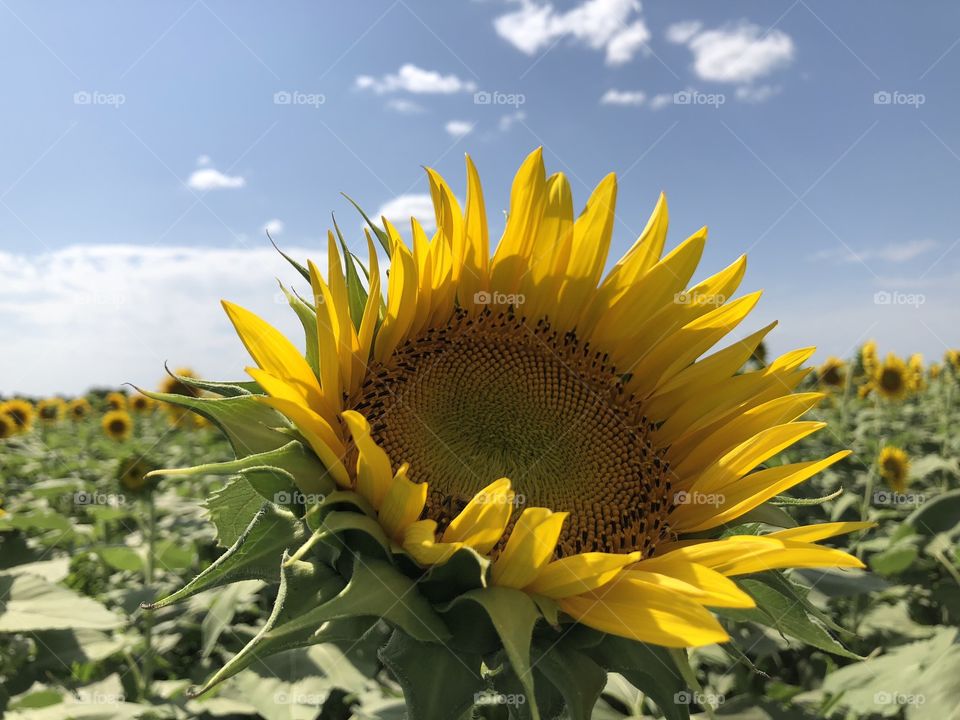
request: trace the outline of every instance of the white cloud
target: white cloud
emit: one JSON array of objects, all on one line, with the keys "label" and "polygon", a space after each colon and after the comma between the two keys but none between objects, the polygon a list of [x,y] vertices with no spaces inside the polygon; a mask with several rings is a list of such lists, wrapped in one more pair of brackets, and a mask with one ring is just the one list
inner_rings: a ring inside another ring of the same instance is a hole
[{"label": "white cloud", "polygon": [[204,154],[197,157],[196,164],[199,166],[205,166],[211,164],[211,156]]},{"label": "white cloud", "polygon": [[517,112],[502,116],[499,120],[498,127],[501,132],[506,132],[510,130],[515,123],[524,121],[526,118],[526,113],[523,111],[515,111]]},{"label": "white cloud", "polygon": [[649,105],[652,110],[659,110],[673,104],[673,94],[667,93],[660,93],[651,98]]},{"label": "white cloud", "polygon": [[467,121],[451,120],[445,124],[445,129],[451,136],[459,138],[472,132],[475,124]]},{"label": "white cloud", "polygon": [[376,220],[383,216],[392,222],[402,232],[409,227],[410,217],[416,217],[426,231],[431,233],[436,227],[433,205],[430,194],[403,194],[383,204],[371,219]]},{"label": "white cloud", "polygon": [[624,91],[613,89],[608,89],[601,98],[600,103],[608,105],[635,106],[639,106],[644,102],[646,95],[641,91]]},{"label": "white cloud", "polygon": [[284,231],[285,225],[283,221],[277,218],[273,218],[266,222],[262,229],[272,237],[275,237],[279,235]]},{"label": "white cloud", "polygon": [[193,171],[186,184],[191,188],[200,191],[207,191],[217,189],[233,189],[245,187],[246,182],[242,176],[232,176],[221,172],[213,168],[209,167]]},{"label": "white cloud", "polygon": [[[302,346],[302,330],[280,294],[276,278],[309,293],[296,271],[264,239],[253,248],[154,247],[130,245],[81,245],[32,256],[0,252],[0,317],[4,317],[4,363],[3,392],[28,394],[79,393],[94,385],[115,386],[128,381],[150,389],[164,376],[163,363],[191,366],[207,378],[243,380],[245,367],[251,363],[219,304],[224,297],[256,312]],[[297,247],[284,247],[284,251],[303,262],[309,256],[322,267],[326,265],[325,253]]]},{"label": "white cloud", "polygon": [[424,108],[419,104],[406,98],[391,98],[387,103],[388,108],[396,112],[403,114],[416,114],[424,112]]},{"label": "white cloud", "polygon": [[424,69],[410,63],[406,63],[400,68],[396,74],[387,74],[379,78],[368,75],[358,76],[355,81],[356,87],[363,90],[371,90],[378,94],[390,93],[400,91],[404,91],[417,94],[449,94],[461,92],[472,92],[476,90],[476,82],[462,79],[453,74],[443,75],[438,72]]},{"label": "white cloud", "polygon": [[790,36],[777,28],[766,33],[761,26],[744,21],[737,24],[703,31],[697,23],[680,23],[670,26],[667,31],[667,38],[673,42],[686,45],[694,55],[693,69],[700,79],[708,81],[747,84],[766,76],[790,63],[794,57],[795,47]]},{"label": "white cloud", "polygon": [[881,247],[852,250],[841,247],[822,250],[810,256],[811,261],[837,261],[849,263],[861,263],[873,260],[895,263],[907,262],[930,252],[941,245],[938,241],[931,239],[917,239],[899,243],[890,243]]},{"label": "white cloud", "polygon": [[666,37],[670,42],[678,44],[685,44],[702,29],[702,23],[695,20],[693,21],[685,21],[673,24],[669,26],[666,32]]},{"label": "white cloud", "polygon": [[758,86],[741,86],[737,88],[735,94],[737,99],[743,102],[754,104],[758,104],[764,102],[777,94],[781,91],[781,87],[768,85],[760,85]]},{"label": "white cloud", "polygon": [[639,14],[641,6],[638,0],[587,0],[566,11],[560,11],[550,2],[535,0],[522,0],[520,9],[501,15],[493,21],[497,33],[519,50],[529,55],[533,55],[566,37],[595,50],[605,50],[607,65],[618,65],[630,61],[638,51],[644,47],[651,34]]}]

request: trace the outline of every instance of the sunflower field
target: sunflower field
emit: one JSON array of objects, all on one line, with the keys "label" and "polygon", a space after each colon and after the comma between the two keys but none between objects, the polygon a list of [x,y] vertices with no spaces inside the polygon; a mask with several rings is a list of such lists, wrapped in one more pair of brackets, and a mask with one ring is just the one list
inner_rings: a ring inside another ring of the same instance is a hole
[{"label": "sunflower field", "polygon": [[612,175],[601,182],[578,217],[564,174],[545,175],[541,151],[534,151],[516,174],[504,236],[492,250],[480,178],[468,156],[464,207],[442,177],[427,170],[438,225],[431,238],[414,219],[409,243],[390,222],[368,220],[364,252],[353,252],[337,227],[328,237],[325,268],[293,256],[283,296],[302,325],[303,337],[287,338],[252,311],[224,300],[224,308],[252,362],[246,379],[209,380],[184,367],[171,372],[158,389],[103,389],[78,398],[0,398],[0,715],[13,720],[85,718],[437,719],[735,718],[757,720],[960,717],[960,351],[931,364],[918,355],[904,359],[866,342],[854,356],[807,367],[813,348],[768,358],[764,340],[772,325],[723,343],[756,305],[758,292],[731,299],[744,276],[745,258],[691,286],[707,237],[704,229],[665,252],[668,212],[662,196],[638,242],[616,264],[607,264],[617,187]]}]

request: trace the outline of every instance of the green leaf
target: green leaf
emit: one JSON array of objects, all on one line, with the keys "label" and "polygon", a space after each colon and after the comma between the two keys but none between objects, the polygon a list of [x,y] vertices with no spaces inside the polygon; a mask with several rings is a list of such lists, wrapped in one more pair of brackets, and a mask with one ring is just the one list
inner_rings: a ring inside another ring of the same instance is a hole
[{"label": "green leaf", "polygon": [[104,547],[96,550],[97,554],[111,567],[117,570],[133,572],[142,572],[144,565],[144,561],[140,554],[132,548],[125,546],[115,546],[113,547]]},{"label": "green leaf", "polygon": [[580,651],[560,645],[556,645],[535,657],[534,666],[557,688],[564,699],[570,720],[590,720],[593,709],[606,683],[606,672],[586,654]]},{"label": "green leaf", "polygon": [[310,283],[310,277],[309,270],[300,263],[282,251],[268,234],[268,238],[273,246],[282,257],[289,262],[306,281]]},{"label": "green leaf", "polygon": [[90,629],[103,630],[121,627],[126,623],[122,618],[91,598],[80,595],[66,588],[53,584],[33,575],[16,575],[8,573],[0,573],[0,633],[61,629]]},{"label": "green leaf", "polygon": [[214,649],[220,636],[231,624],[237,612],[245,602],[249,602],[263,585],[261,580],[247,580],[233,583],[216,594],[201,624],[201,658],[208,658]]},{"label": "green leaf", "polygon": [[462,603],[472,602],[477,604],[484,610],[501,642],[512,669],[521,683],[529,703],[529,710],[534,720],[538,720],[540,716],[535,698],[534,681],[531,665],[531,646],[533,630],[540,615],[538,608],[529,595],[519,590],[502,587],[490,587],[468,592],[452,601],[446,608],[450,609]]},{"label": "green leaf", "polygon": [[221,398],[196,398],[180,395],[139,390],[152,399],[189,409],[206,418],[224,432],[238,458],[260,453],[279,448],[290,442],[290,437],[274,428],[289,427],[289,423],[277,412],[260,402],[253,395]]},{"label": "green leaf", "polygon": [[822,623],[805,610],[797,600],[759,580],[753,579],[744,579],[738,583],[757,603],[757,607],[748,609],[717,609],[717,614],[739,621],[755,622],[775,629],[785,636],[792,637],[806,644],[840,656],[858,660],[862,658],[848,650],[829,634]]},{"label": "green leaf", "polygon": [[907,517],[905,522],[911,526],[919,533],[932,536],[941,533],[948,533],[960,527],[960,489],[955,489],[938,496],[922,504]]},{"label": "green leaf", "polygon": [[174,538],[168,538],[158,541],[155,547],[155,559],[159,567],[171,571],[181,571],[192,567],[196,560],[196,551],[192,543]]},{"label": "green leaf", "polygon": [[217,530],[217,541],[225,547],[231,547],[249,526],[264,504],[264,499],[252,486],[247,479],[241,476],[233,479],[222,488],[214,491],[204,505]]},{"label": "green leaf", "polygon": [[378,655],[402,687],[410,720],[449,720],[459,717],[473,706],[477,695],[486,686],[481,674],[481,656],[472,654],[455,653],[444,644],[416,641],[399,630],[395,630]]},{"label": "green leaf", "polygon": [[890,576],[900,573],[910,567],[919,554],[916,547],[906,544],[901,544],[871,556],[868,561],[872,571],[884,576]]},{"label": "green leaf", "polygon": [[[607,671],[621,674],[636,688],[647,695],[658,707],[667,720],[689,720],[688,705],[675,703],[675,695],[686,691],[687,685],[666,648],[648,645],[617,636],[601,634],[601,641],[582,650]],[[584,628],[591,633],[597,632]]]},{"label": "green leaf", "polygon": [[264,503],[248,526],[225,553],[184,587],[168,596],[144,607],[157,609],[185,599],[203,591],[241,580],[253,579],[275,581],[284,551],[297,545],[303,541],[305,534],[302,523],[290,512],[269,503]]},{"label": "green leaf", "polygon": [[230,397],[254,394],[262,394],[262,390],[257,383],[250,381],[221,382],[206,380],[178,375],[165,366],[167,373],[186,386],[213,393],[222,397]]}]

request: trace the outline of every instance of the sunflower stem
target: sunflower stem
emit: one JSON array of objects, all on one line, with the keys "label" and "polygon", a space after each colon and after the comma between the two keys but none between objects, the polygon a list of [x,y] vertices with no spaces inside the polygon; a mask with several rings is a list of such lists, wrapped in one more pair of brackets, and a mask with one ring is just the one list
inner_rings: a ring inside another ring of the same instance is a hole
[{"label": "sunflower stem", "polygon": [[[145,648],[142,658],[141,675],[142,682],[141,697],[145,699],[150,697],[154,661],[152,639],[154,619],[154,610],[143,610],[144,627],[143,632],[144,636]],[[154,581],[156,525],[156,508],[151,494],[146,497],[147,521],[146,532],[147,550],[144,562],[144,582],[146,590],[152,590]]]}]

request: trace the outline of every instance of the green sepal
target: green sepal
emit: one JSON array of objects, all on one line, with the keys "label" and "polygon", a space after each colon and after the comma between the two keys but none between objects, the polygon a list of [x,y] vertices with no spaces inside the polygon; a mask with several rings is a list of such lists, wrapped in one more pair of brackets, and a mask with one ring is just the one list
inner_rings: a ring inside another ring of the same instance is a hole
[{"label": "green sepal", "polygon": [[371,556],[386,560],[390,559],[391,543],[377,520],[364,514],[334,510],[325,515],[319,528],[315,531],[309,542],[314,543],[321,542],[333,548],[339,555],[345,551],[359,554],[366,558]]},{"label": "green sepal", "polygon": [[453,610],[464,603],[475,603],[483,609],[501,643],[512,670],[519,680],[530,703],[528,709],[533,720],[539,720],[540,714],[537,706],[531,662],[531,645],[534,627],[541,616],[535,602],[524,591],[503,587],[488,587],[466,593],[453,600],[442,612]]},{"label": "green sepal", "polygon": [[273,240],[268,233],[268,238],[276,251],[302,275],[307,282],[310,282],[310,275],[308,269],[285,253],[281,250]]},{"label": "green sepal", "polygon": [[343,587],[342,579],[326,566],[304,562],[289,562],[285,554],[281,570],[279,591],[272,611],[264,626],[253,639],[200,687],[190,689],[189,697],[196,697],[249,666],[253,662],[284,650],[307,646],[319,642],[313,638],[325,621],[321,619],[315,621],[307,619],[311,612],[336,595]]},{"label": "green sepal", "polygon": [[184,385],[216,394],[222,397],[231,397],[255,394],[264,394],[257,382],[249,381],[239,381],[227,382],[206,380],[198,378],[177,375],[165,365],[165,369],[168,374]]},{"label": "green sepal", "polygon": [[561,643],[544,649],[541,653],[535,649],[533,666],[557,689],[564,699],[567,715],[572,720],[590,720],[593,709],[606,683],[607,672],[586,654]]},{"label": "green sepal", "polygon": [[[608,634],[599,633],[583,626],[577,626],[585,641],[579,643],[583,652],[588,655],[601,667],[610,672],[619,673],[657,705],[666,720],[689,720],[689,709],[687,705],[675,703],[675,695],[687,689],[687,684],[667,649]],[[585,640],[592,634],[600,635],[600,641],[592,643]]]},{"label": "green sepal", "polygon": [[739,581],[738,585],[756,601],[757,607],[745,609],[719,608],[714,610],[720,616],[739,621],[755,622],[774,629],[783,635],[795,638],[803,643],[846,658],[862,660],[862,657],[850,651],[832,636],[819,619],[810,614],[796,598],[783,589],[776,589],[760,580],[747,578]]},{"label": "green sepal", "polygon": [[825,496],[813,498],[796,498],[784,495],[779,495],[767,502],[776,507],[785,506],[817,506],[822,505],[841,496],[844,492],[843,488],[838,488],[837,490]]},{"label": "green sepal", "polygon": [[316,309],[308,304],[295,293],[289,291],[281,282],[280,287],[290,306],[298,317],[303,328],[305,339],[305,359],[316,377],[320,378],[319,363],[319,350]]},{"label": "green sepal", "polygon": [[357,493],[350,490],[333,490],[325,495],[322,501],[312,506],[308,511],[304,519],[312,530],[320,529],[323,525],[323,519],[330,513],[336,510],[358,512],[371,517],[375,517],[375,511],[368,501]]},{"label": "green sepal", "polygon": [[481,655],[455,652],[445,644],[415,640],[399,630],[394,630],[387,644],[379,650],[378,655],[402,688],[409,720],[452,720],[461,717],[471,709],[478,693],[487,687],[481,671],[482,662]]},{"label": "green sepal", "polygon": [[290,512],[269,503],[264,503],[246,530],[229,549],[183,588],[153,603],[142,603],[143,608],[158,609],[183,600],[204,591],[241,580],[256,579],[275,581],[277,565],[286,551],[302,542],[305,534],[302,523]]},{"label": "green sepal", "polygon": [[[200,475],[223,475],[246,474],[251,471],[283,472],[303,495],[326,496],[332,492],[334,484],[321,463],[297,441],[289,441],[285,446],[226,462],[210,463],[186,468],[162,469],[148,473],[147,477],[160,475],[168,477],[182,477]],[[265,495],[266,499],[286,505],[287,503],[276,500],[272,495],[287,488],[281,487],[269,495]],[[255,488],[260,489],[255,481],[248,476]]]},{"label": "green sepal", "polygon": [[432,566],[423,576],[419,583],[420,590],[431,602],[437,605],[450,602],[457,597],[473,590],[480,589],[486,586],[486,576],[490,563],[489,559],[481,555],[471,548],[465,547],[456,551],[445,563]]},{"label": "green sepal", "polygon": [[193,398],[187,396],[139,390],[152,399],[189,409],[206,418],[224,432],[238,458],[279,448],[290,442],[290,436],[276,429],[289,426],[288,421],[276,411],[260,402],[252,395],[221,398]]},{"label": "green sepal", "polygon": [[391,250],[390,239],[385,230],[375,225],[358,203],[344,193],[341,193],[354,207],[358,211],[372,231],[373,231],[388,257],[391,255]]}]

